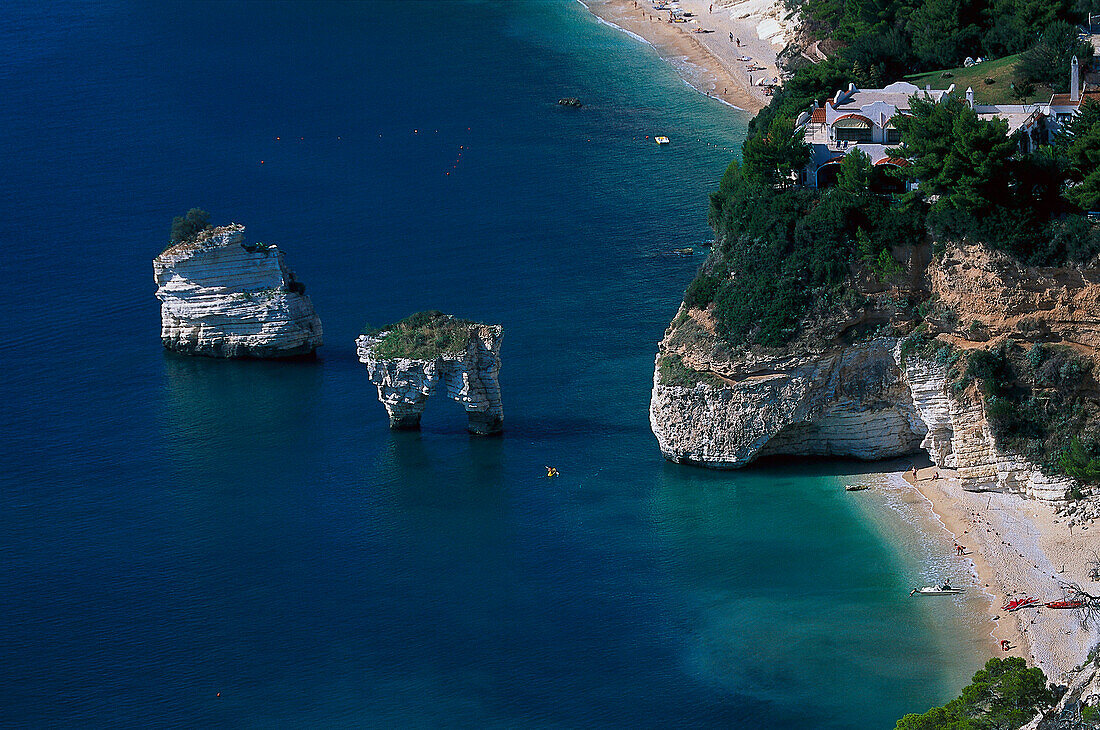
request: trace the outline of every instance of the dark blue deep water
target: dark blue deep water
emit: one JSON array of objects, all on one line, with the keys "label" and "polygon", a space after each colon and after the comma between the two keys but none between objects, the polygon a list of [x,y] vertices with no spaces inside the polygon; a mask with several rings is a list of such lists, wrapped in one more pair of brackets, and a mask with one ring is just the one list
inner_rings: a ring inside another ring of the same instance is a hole
[{"label": "dark blue deep water", "polygon": [[[669,250],[707,240],[706,199],[743,136],[747,117],[691,90],[646,46],[595,20],[577,2],[205,3],[9,1],[0,6],[0,373],[0,723],[13,726],[725,727],[882,728],[955,692],[978,660],[955,608],[905,598],[920,566],[903,521],[871,518],[841,491],[845,464],[803,464],[721,474],[663,463],[646,421],[654,349],[700,259],[669,256]],[[326,344],[317,363],[219,362],[163,353],[150,261],[165,243],[170,218],[194,205],[249,226],[249,237],[282,245],[324,321]],[[393,434],[353,349],[358,330],[428,307],[503,324],[506,434],[496,440],[470,437],[455,403],[431,403],[420,434]],[[566,94],[583,98],[581,111],[555,105]],[[655,133],[673,138],[665,149],[644,138]],[[561,478],[544,479],[544,464],[558,466]]]}]

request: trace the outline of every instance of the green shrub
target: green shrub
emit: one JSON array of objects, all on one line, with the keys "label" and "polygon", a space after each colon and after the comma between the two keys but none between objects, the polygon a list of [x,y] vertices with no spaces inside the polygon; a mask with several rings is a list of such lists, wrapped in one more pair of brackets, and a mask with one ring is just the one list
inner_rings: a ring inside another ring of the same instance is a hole
[{"label": "green shrub", "polygon": [[1052,704],[1055,698],[1051,690],[1047,688],[1045,675],[1040,668],[1028,668],[1025,661],[1020,657],[991,658],[973,677],[972,683],[964,688],[959,696],[942,707],[935,707],[922,714],[910,713],[896,722],[896,730],[993,730],[1001,728],[1017,728],[1029,721],[1043,708]]},{"label": "green shrub", "polygon": [[469,337],[469,328],[477,323],[447,315],[435,309],[414,314],[394,324],[384,328],[364,327],[362,334],[374,336],[384,333],[382,340],[373,347],[374,356],[384,359],[400,358],[417,359],[433,359],[445,354],[465,353]]},{"label": "green shrub", "polygon": [[722,385],[721,379],[711,373],[697,371],[685,365],[679,355],[671,354],[661,356],[658,361],[659,380],[662,385],[693,388],[697,383],[704,383],[709,385],[718,386]]},{"label": "green shrub", "polygon": [[[1065,450],[1059,456],[1058,465],[1063,473],[1074,478],[1087,483],[1100,483],[1100,458],[1087,452],[1083,446],[1078,436],[1074,436]],[[1078,488],[1074,487],[1070,492],[1069,499],[1080,499],[1084,496]]]},{"label": "green shrub", "polygon": [[209,213],[199,208],[192,208],[183,216],[177,216],[173,219],[170,232],[170,245],[194,241],[199,233],[212,227],[209,221]]},{"label": "green shrub", "polygon": [[703,309],[712,302],[722,282],[712,274],[699,273],[687,288],[684,298],[684,304],[689,308]]}]

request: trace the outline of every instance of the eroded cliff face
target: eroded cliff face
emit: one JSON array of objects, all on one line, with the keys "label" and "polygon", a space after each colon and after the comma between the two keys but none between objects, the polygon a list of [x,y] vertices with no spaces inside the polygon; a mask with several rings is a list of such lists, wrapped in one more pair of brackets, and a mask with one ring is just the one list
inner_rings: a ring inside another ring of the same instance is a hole
[{"label": "eroded cliff face", "polygon": [[974,392],[954,393],[947,367],[929,359],[911,355],[902,362],[900,345],[895,351],[905,384],[909,390],[912,402],[927,430],[921,446],[938,466],[957,470],[961,488],[971,491],[996,491],[1021,493],[1031,497],[1050,500],[1060,500],[1073,483],[1072,479],[1045,475],[1022,455],[998,448],[987,416],[984,400]]},{"label": "eroded cliff face", "polygon": [[[933,262],[911,257],[909,267],[921,269],[902,291],[872,293],[858,314],[836,306],[834,314],[815,323],[810,334],[781,349],[721,347],[708,311],[681,309],[661,343],[656,364],[650,412],[651,425],[666,459],[716,468],[738,468],[766,455],[833,455],[872,460],[907,455],[923,449],[941,467],[957,469],[964,489],[1018,492],[1044,499],[1061,499],[1073,480],[1047,475],[1021,455],[999,447],[987,414],[987,400],[974,384],[962,388],[958,375],[929,352],[942,344],[957,353],[1012,342],[1026,348],[1042,342],[1068,346],[1095,363],[1100,339],[1100,270],[1089,268],[1044,269],[1023,267],[1007,256],[976,245],[953,244]],[[905,353],[900,338],[916,325],[906,309],[893,304],[916,299],[937,303],[940,312],[950,312],[952,324],[938,329],[931,347]]]},{"label": "eroded cliff face", "polygon": [[167,349],[187,354],[231,358],[280,358],[310,356],[322,343],[322,326],[309,298],[286,265],[283,252],[274,246],[249,246],[244,243],[244,226],[234,224],[203,232],[196,241],[172,246],[153,260],[156,297],[161,301],[162,342]]},{"label": "eroded cliff face", "polygon": [[701,382],[693,387],[663,384],[659,365],[655,373],[649,420],[664,455],[671,460],[718,468],[738,468],[761,456],[778,454],[844,456],[872,460],[911,453],[917,449],[927,430],[907,396],[892,352],[896,341],[878,337],[866,343],[800,358],[782,357],[772,361],[757,360],[758,371],[733,378],[725,376],[721,385]]},{"label": "eroded cliff face", "polygon": [[379,399],[385,407],[392,429],[417,429],[427,401],[431,396],[441,393],[462,405],[468,414],[468,431],[478,434],[499,433],[503,427],[503,414],[498,376],[501,364],[499,353],[503,335],[500,325],[469,325],[464,349],[428,359],[390,358],[379,357],[374,350],[389,332],[383,331],[375,335],[361,335],[356,341],[359,360],[365,364],[371,381],[377,386]]}]

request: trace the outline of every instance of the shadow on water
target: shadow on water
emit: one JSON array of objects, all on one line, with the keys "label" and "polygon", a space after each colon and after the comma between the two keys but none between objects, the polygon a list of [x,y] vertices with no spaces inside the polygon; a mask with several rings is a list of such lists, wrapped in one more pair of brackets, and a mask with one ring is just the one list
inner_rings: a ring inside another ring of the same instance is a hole
[{"label": "shadow on water", "polygon": [[297,451],[315,441],[323,369],[315,362],[231,361],[191,357],[164,353],[165,399],[160,424],[166,454],[193,469],[207,468],[243,472],[254,470],[249,481],[262,477],[267,456],[280,451]]}]

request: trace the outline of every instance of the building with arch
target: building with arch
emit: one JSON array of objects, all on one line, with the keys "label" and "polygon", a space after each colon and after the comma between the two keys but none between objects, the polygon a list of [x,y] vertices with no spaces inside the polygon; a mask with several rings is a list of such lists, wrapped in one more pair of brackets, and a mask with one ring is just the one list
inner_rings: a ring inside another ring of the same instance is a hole
[{"label": "building with arch", "polygon": [[[902,137],[895,124],[898,116],[908,114],[914,97],[927,98],[937,103],[956,92],[954,83],[946,89],[921,88],[902,80],[880,89],[857,89],[853,83],[846,89],[837,91],[832,98],[801,115],[796,122],[811,150],[811,161],[800,174],[800,182],[809,187],[828,187],[835,184],[841,163],[846,155],[857,149],[868,156],[873,166],[872,188],[884,192],[901,192],[908,186],[888,171],[909,165],[908,161],[889,151],[901,143]],[[1078,61],[1074,58],[1071,65],[1069,94],[1054,94],[1048,103],[985,105],[976,103],[973,88],[965,89],[965,101],[984,119],[1000,118],[1007,121],[1009,134],[1016,134],[1022,151],[1027,152],[1042,144],[1049,144],[1054,136],[1088,98],[1100,100],[1100,91],[1081,91]]]}]

